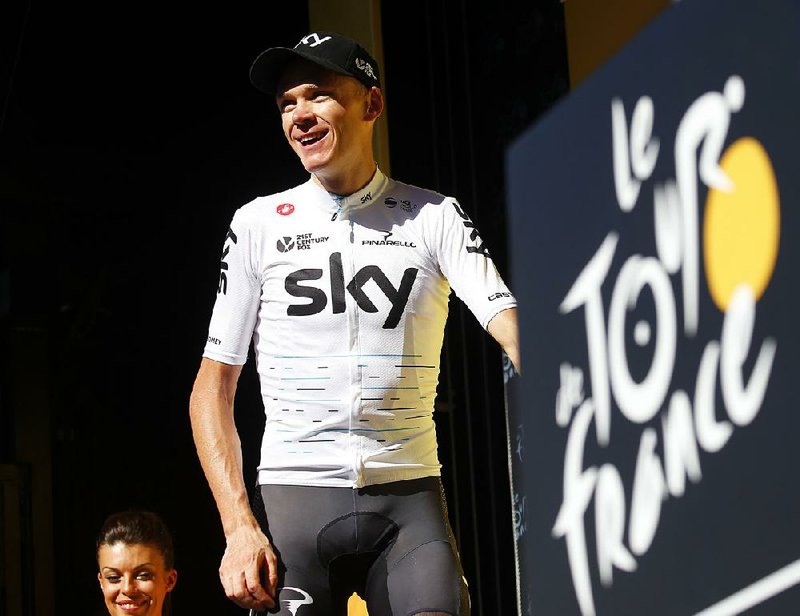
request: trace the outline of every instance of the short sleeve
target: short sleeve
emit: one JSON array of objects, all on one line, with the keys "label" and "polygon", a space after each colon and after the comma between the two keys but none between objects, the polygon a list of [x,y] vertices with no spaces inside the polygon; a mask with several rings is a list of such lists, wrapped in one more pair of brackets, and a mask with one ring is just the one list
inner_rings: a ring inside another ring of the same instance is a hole
[{"label": "short sleeve", "polygon": [[256,264],[257,248],[254,229],[248,223],[241,208],[235,214],[225,238],[220,263],[220,271],[216,299],[210,322],[207,341],[202,356],[227,364],[240,365],[245,363],[256,322],[261,294],[261,285]]},{"label": "short sleeve", "polygon": [[483,241],[471,220],[455,199],[449,198],[443,201],[435,214],[430,226],[431,236],[428,240],[436,253],[441,270],[458,297],[465,303],[484,329],[493,317],[503,310],[516,306],[516,300],[500,276]]}]

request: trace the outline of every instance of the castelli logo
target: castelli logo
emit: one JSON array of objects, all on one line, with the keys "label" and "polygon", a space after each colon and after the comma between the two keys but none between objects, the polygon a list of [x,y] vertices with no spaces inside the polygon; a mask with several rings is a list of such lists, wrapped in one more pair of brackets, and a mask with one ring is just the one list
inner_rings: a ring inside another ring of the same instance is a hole
[{"label": "castelli logo", "polygon": [[276,211],[279,215],[286,216],[290,215],[295,211],[295,206],[290,203],[284,203],[277,206]]}]

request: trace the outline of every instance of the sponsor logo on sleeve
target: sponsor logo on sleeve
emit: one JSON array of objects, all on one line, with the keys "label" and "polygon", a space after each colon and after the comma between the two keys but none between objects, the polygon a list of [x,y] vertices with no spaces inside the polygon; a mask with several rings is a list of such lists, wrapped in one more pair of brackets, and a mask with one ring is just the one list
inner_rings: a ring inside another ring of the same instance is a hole
[{"label": "sponsor logo on sleeve", "polygon": [[474,246],[468,245],[465,247],[467,252],[480,254],[487,258],[491,258],[488,249],[483,241],[480,237],[474,224],[469,217],[454,199],[453,204],[455,209],[460,218],[461,218],[465,228],[470,231],[469,240],[478,244]]},{"label": "sponsor logo on sleeve", "polygon": [[512,293],[508,292],[498,292],[488,296],[488,301],[493,301],[497,299],[503,298],[507,298],[512,297]]},{"label": "sponsor logo on sleeve", "polygon": [[225,260],[229,253],[232,245],[228,243],[228,239],[234,244],[238,243],[238,238],[231,228],[229,228],[225,238],[224,247],[220,263],[220,274],[217,294],[218,293],[226,294],[227,292],[228,281],[227,272],[229,265]]},{"label": "sponsor logo on sleeve", "polygon": [[417,209],[418,204],[406,199],[398,199],[392,196],[388,196],[384,199],[384,203],[388,209],[394,208],[399,205],[404,211],[410,213]]}]

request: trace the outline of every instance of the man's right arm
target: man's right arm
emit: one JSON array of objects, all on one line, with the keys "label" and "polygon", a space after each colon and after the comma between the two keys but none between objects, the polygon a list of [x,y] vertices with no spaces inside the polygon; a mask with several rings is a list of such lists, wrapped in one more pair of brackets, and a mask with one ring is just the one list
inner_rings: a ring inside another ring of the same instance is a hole
[{"label": "man's right arm", "polygon": [[190,414],[194,440],[200,461],[218,508],[227,544],[219,570],[221,581],[228,597],[241,607],[262,610],[274,607],[277,582],[277,560],[270,544],[252,513],[243,479],[241,445],[234,419],[233,403],[241,366],[227,364],[203,358],[191,395]]}]

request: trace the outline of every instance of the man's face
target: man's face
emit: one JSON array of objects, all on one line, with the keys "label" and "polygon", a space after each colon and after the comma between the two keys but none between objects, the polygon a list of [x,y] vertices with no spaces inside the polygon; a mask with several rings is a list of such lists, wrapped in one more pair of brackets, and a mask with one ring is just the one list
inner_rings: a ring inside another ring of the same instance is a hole
[{"label": "man's face", "polygon": [[306,170],[322,178],[334,178],[345,174],[365,156],[371,157],[371,124],[369,111],[370,93],[354,79],[327,70],[310,63],[300,60],[289,64],[279,80],[276,98],[281,115],[284,134]]}]

